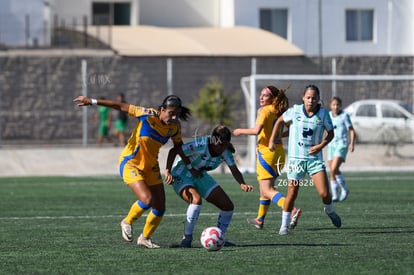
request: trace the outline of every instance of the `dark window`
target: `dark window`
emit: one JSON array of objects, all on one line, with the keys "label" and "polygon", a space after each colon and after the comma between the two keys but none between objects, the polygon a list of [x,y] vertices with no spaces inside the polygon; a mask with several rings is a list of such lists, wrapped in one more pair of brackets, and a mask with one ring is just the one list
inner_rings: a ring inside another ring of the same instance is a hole
[{"label": "dark window", "polygon": [[376,117],[376,105],[372,104],[365,104],[367,105],[362,105],[358,107],[356,114],[356,116],[371,117]]},{"label": "dark window", "polygon": [[400,111],[396,109],[390,105],[383,105],[381,106],[382,116],[385,118],[406,118],[406,116]]},{"label": "dark window", "polygon": [[346,10],[346,41],[373,41],[374,15],[374,10]]},{"label": "dark window", "polygon": [[260,12],[260,28],[274,33],[284,38],[287,38],[288,24],[288,10],[286,9],[261,9]]},{"label": "dark window", "polygon": [[131,10],[130,3],[113,3],[105,2],[107,3],[98,2],[94,2],[92,6],[93,21],[93,25],[110,25],[111,23],[114,25],[130,25],[130,16]]}]

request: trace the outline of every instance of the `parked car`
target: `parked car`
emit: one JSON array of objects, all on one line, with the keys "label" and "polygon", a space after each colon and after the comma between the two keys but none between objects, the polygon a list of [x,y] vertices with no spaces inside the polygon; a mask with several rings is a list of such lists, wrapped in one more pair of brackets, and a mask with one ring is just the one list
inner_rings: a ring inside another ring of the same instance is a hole
[{"label": "parked car", "polygon": [[412,113],[412,106],[401,101],[393,100],[384,100],[372,99],[370,100],[362,100],[354,102],[343,110],[349,113],[356,133],[356,141],[360,143],[394,143],[412,143],[414,140],[414,116]]}]

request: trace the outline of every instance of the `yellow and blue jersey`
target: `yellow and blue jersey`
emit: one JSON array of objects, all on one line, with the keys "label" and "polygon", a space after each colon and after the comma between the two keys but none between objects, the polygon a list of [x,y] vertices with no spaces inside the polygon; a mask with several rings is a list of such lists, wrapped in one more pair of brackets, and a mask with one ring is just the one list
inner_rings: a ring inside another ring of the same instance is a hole
[{"label": "yellow and blue jersey", "polygon": [[[268,147],[274,124],[275,124],[278,118],[274,109],[273,105],[267,105],[258,110],[258,116],[256,120],[256,125],[262,125],[262,129],[258,135],[257,148],[257,156],[256,167],[257,179],[260,180],[272,178],[276,178],[280,175],[285,163],[285,156],[283,147],[281,144],[277,145],[275,151],[270,151]],[[279,134],[283,131],[283,127],[281,127]]]},{"label": "yellow and blue jersey", "polygon": [[159,118],[159,113],[156,109],[130,105],[128,115],[131,116],[136,117],[138,121],[129,139],[127,144],[123,150],[119,159],[120,171],[121,176],[123,176],[124,167],[126,164],[144,172],[151,171],[154,167],[158,167],[158,156],[160,148],[171,138],[174,143],[182,142],[181,130],[178,122],[167,125],[162,122]]},{"label": "yellow and blue jersey", "polygon": [[[258,147],[268,147],[269,142],[272,132],[273,127],[275,123],[278,118],[276,115],[275,109],[274,109],[273,105],[266,105],[259,110],[257,119],[256,120],[256,125],[259,124],[263,126],[259,134],[258,135]],[[284,129],[280,129],[281,132]]]}]

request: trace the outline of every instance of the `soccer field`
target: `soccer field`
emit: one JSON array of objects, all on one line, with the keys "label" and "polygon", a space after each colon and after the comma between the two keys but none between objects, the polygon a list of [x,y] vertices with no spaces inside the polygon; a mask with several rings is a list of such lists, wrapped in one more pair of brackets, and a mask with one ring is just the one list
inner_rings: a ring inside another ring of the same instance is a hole
[{"label": "soccer field", "polygon": [[[236,243],[236,247],[226,247],[217,252],[209,252],[202,248],[196,235],[193,249],[177,248],[182,234],[186,204],[177,197],[170,186],[166,186],[167,198],[167,212],[160,226],[153,236],[153,241],[161,245],[161,249],[151,250],[138,247],[135,243],[126,243],[122,240],[119,223],[135,199],[131,191],[122,182],[119,177],[36,177],[0,178],[0,274],[267,274],[412,274],[414,267],[414,184],[414,173],[345,173],[347,183],[351,191],[349,198],[344,202],[334,204],[336,211],[342,217],[343,227],[337,230],[323,212],[322,204],[314,187],[308,186],[301,187],[296,205],[304,210],[294,233],[287,236],[278,236],[282,210],[275,205],[271,206],[263,231],[246,225],[246,218],[255,217],[258,203],[258,189],[254,175],[246,175],[246,180],[257,188],[254,193],[243,193],[230,175],[214,175],[235,203],[235,214],[226,236],[229,241]],[[196,228],[197,235],[206,227],[216,224],[218,210],[204,201],[202,212]],[[143,225],[143,218],[134,225],[134,238],[138,237]],[[282,192],[286,193],[283,177],[278,183]]]}]

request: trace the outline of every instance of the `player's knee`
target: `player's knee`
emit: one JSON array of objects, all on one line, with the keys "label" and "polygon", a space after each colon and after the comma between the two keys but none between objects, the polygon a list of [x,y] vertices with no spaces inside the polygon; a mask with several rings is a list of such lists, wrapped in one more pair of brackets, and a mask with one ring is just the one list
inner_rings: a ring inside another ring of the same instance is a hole
[{"label": "player's knee", "polygon": [[144,196],[146,197],[141,197],[139,200],[146,205],[152,205],[152,201],[151,196]]},{"label": "player's knee", "polygon": [[226,211],[233,211],[234,209],[234,205],[232,201],[229,201],[225,203],[221,209],[221,210]]},{"label": "player's knee", "polygon": [[190,200],[191,205],[192,204],[201,205],[202,203],[202,198],[199,196],[192,196]]}]

